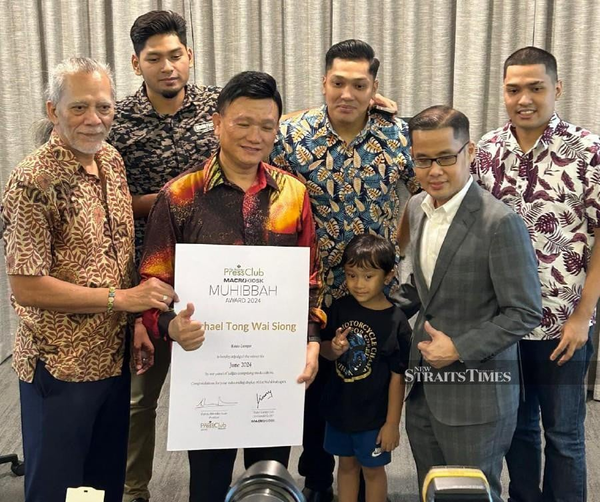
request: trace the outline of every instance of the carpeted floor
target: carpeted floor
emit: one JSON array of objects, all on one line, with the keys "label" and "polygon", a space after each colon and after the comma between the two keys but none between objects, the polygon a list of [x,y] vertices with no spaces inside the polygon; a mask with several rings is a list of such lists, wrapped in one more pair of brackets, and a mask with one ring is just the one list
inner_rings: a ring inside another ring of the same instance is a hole
[{"label": "carpeted floor", "polygon": [[[188,498],[187,456],[182,452],[166,452],[166,435],[168,396],[167,384],[159,405],[157,444],[154,475],[150,488],[153,502],[187,502]],[[17,453],[22,457],[18,389],[18,382],[8,360],[0,365],[0,454]],[[388,468],[390,499],[394,502],[418,502],[415,470],[404,429],[400,447],[394,453],[393,462]],[[588,466],[589,502],[600,502],[600,424],[600,402],[589,401],[586,434]],[[23,502],[23,478],[17,478],[12,474],[8,465],[0,465],[0,502]],[[296,468],[299,449],[294,447],[290,464],[292,473],[302,486]],[[242,473],[243,469],[238,457],[234,479]],[[504,476],[505,485],[507,481],[505,469]]]}]

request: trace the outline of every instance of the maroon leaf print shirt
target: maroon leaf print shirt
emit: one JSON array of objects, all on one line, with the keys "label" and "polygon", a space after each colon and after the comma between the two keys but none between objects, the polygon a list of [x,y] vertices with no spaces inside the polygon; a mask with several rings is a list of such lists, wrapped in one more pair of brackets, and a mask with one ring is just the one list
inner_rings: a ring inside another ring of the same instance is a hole
[{"label": "maroon leaf print shirt", "polygon": [[485,135],[479,143],[476,158],[472,165],[472,173],[480,185],[509,206],[522,217],[529,231],[537,257],[543,300],[543,317],[541,325],[525,338],[532,339],[554,339],[560,337],[563,324],[569,318],[580,300],[588,263],[594,243],[594,230],[600,226],[600,138],[583,128],[567,123],[554,114],[544,132],[530,151],[523,153],[517,141],[510,121],[503,127]]}]

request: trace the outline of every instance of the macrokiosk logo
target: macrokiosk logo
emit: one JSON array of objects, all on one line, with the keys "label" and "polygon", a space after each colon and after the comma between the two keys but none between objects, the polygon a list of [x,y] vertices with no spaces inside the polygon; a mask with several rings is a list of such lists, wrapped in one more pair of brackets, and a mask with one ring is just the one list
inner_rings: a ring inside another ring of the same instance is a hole
[{"label": "macrokiosk logo", "polygon": [[223,275],[222,284],[209,284],[209,296],[216,296],[227,297],[224,301],[234,303],[260,303],[260,297],[277,296],[277,286],[265,284],[267,280],[265,271],[259,267],[247,267],[240,264],[232,268],[228,267],[223,269]]}]

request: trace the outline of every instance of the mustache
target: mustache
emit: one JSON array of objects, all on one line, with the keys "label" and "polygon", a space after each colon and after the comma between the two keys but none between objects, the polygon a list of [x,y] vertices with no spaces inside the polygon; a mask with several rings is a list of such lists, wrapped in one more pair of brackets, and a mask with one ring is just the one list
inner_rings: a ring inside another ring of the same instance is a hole
[{"label": "mustache", "polygon": [[99,134],[107,134],[109,130],[108,128],[102,125],[92,129],[88,129],[81,131],[81,133],[86,134],[94,135]]}]

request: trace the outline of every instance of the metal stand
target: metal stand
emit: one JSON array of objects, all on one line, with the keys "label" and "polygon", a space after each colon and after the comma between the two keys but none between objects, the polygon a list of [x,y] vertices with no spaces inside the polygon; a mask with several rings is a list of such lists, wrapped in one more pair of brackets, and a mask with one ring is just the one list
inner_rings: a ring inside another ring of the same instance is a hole
[{"label": "metal stand", "polygon": [[11,463],[11,471],[17,476],[23,476],[25,471],[24,461],[19,461],[18,457],[15,453],[10,455],[0,455],[0,464]]}]

